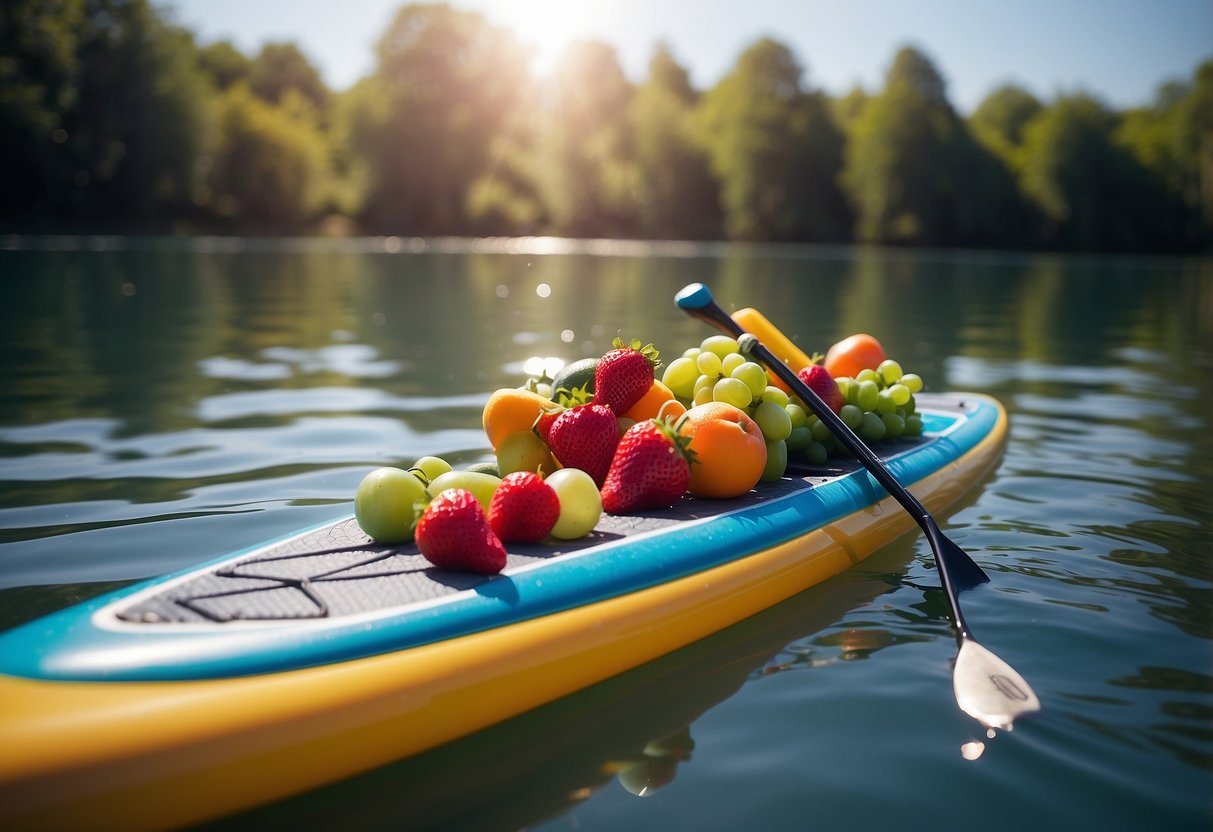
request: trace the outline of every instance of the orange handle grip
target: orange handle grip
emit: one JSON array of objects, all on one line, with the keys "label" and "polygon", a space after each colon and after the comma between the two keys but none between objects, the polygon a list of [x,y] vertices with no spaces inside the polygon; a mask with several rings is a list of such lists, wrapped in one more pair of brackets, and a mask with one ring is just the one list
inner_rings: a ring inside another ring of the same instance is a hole
[{"label": "orange handle grip", "polygon": [[[755,335],[774,355],[796,372],[812,363],[811,359],[760,312],[752,308],[745,308],[734,312],[731,316],[734,321],[745,330]],[[769,369],[768,374],[773,384],[787,391],[786,385],[777,379]]]}]

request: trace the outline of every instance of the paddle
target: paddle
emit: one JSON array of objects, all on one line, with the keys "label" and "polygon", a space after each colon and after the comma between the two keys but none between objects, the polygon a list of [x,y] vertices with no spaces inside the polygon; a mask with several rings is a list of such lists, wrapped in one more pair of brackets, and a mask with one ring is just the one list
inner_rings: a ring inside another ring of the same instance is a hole
[{"label": "paddle", "polygon": [[702,284],[690,284],[676,294],[675,301],[681,309],[743,342],[742,348],[768,368],[828,426],[833,434],[916,521],[925,534],[934,554],[943,589],[949,603],[959,648],[954,667],[953,680],[956,699],[962,710],[989,728],[1010,728],[1015,717],[1040,710],[1039,700],[1027,682],[1008,664],[975,640],[962,614],[958,599],[959,592],[990,580],[986,574],[967,553],[947,537],[924,506],[900,484],[884,464],[844,422],[785,364],[739,325],[716,304],[708,287]]}]

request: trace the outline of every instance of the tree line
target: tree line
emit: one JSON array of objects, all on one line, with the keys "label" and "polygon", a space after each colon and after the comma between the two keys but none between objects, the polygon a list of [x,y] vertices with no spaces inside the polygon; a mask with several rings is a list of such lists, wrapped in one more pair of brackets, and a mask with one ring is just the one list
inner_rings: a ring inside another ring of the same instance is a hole
[{"label": "tree line", "polygon": [[951,106],[942,75],[925,53],[908,45],[894,54],[880,89],[833,97],[807,83],[804,66],[789,47],[769,37],[751,43],[714,87],[698,90],[666,45],[656,46],[643,81],[630,82],[610,44],[586,41],[569,48],[549,79],[532,76],[527,49],[506,29],[443,4],[402,6],[376,44],[374,70],[346,91],[331,91],[297,44],[267,43],[250,56],[226,41],[204,44],[148,0],[7,0],[0,16],[0,229],[21,232],[76,230],[240,234],[530,235],[1028,248],[1082,251],[1196,251],[1213,243],[1213,59],[1200,64],[1189,79],[1165,84],[1149,106],[1116,112],[1082,91],[1043,101],[1013,84],[994,89],[967,117]]}]

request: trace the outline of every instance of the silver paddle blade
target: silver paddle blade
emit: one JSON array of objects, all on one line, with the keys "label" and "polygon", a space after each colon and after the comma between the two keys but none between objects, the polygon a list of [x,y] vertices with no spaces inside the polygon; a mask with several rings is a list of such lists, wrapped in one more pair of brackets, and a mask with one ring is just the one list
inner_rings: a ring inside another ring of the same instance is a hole
[{"label": "silver paddle blade", "polygon": [[964,639],[955,660],[953,679],[955,695],[960,708],[988,728],[1009,730],[1017,717],[1039,711],[1041,706],[1035,693],[1023,677],[1003,660],[974,640]]}]

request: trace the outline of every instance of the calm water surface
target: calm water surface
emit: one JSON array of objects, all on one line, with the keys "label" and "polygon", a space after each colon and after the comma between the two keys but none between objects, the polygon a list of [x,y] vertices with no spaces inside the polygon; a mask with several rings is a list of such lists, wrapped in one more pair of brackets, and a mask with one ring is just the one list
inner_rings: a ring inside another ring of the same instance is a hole
[{"label": "calm water surface", "polygon": [[831,829],[863,827],[1209,829],[1213,821],[1213,264],[1208,260],[1115,259],[863,250],[500,242],[142,240],[76,239],[0,241],[0,629],[135,580],[175,570],[351,511],[352,491],[369,468],[435,453],[466,464],[488,457],[479,410],[493,388],[519,384],[527,359],[601,354],[617,333],[651,340],[672,355],[712,333],[674,308],[671,296],[688,281],[707,281],[725,307],[758,306],[811,352],[855,331],[869,331],[931,387],[985,391],[1003,400],[1013,421],[1005,462],[946,517],[945,527],[994,579],[962,599],[973,631],[1031,681],[1045,705],[1042,714],[992,738],[957,710],[949,688],[953,640],[926,544],[915,535],[895,541],[864,564],[736,627],[652,664],[442,749],[223,824],[258,829],[323,824],[345,828],[576,829]]}]

